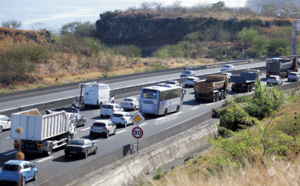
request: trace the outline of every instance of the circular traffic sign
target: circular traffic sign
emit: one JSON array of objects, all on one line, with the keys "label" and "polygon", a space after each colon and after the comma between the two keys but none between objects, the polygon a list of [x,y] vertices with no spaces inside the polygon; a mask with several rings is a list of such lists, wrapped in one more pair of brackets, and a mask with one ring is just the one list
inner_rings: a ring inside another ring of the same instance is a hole
[{"label": "circular traffic sign", "polygon": [[142,128],[138,127],[134,127],[132,130],[132,133],[133,137],[137,139],[142,138],[143,134],[143,132]]}]

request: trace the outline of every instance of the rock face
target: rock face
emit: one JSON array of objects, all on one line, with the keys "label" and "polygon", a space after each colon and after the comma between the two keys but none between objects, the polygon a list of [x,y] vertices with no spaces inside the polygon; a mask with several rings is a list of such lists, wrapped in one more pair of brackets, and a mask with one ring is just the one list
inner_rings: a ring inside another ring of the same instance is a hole
[{"label": "rock face", "polygon": [[272,25],[291,25],[290,21],[270,22],[264,22],[266,21],[248,19],[244,20],[231,19],[225,20],[220,20],[213,18],[194,17],[190,16],[182,18],[178,16],[174,17],[163,17],[157,14],[143,13],[130,13],[126,12],[124,13],[108,12],[110,13],[100,14],[100,20],[96,21],[97,35],[105,44],[112,45],[117,45],[124,44],[128,45],[132,44],[142,48],[144,53],[149,49],[150,52],[165,44],[173,44],[182,40],[184,36],[192,32],[204,30],[213,26],[218,26],[222,25],[224,29],[228,30],[232,35],[236,34],[245,27],[256,26],[270,27]]}]

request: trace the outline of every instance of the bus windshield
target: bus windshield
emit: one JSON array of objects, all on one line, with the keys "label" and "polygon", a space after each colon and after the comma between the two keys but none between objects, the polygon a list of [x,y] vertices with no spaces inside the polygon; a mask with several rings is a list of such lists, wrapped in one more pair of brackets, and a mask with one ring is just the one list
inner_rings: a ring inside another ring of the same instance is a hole
[{"label": "bus windshield", "polygon": [[142,95],[143,99],[144,98],[156,99],[157,97],[157,90],[154,90],[144,89]]}]

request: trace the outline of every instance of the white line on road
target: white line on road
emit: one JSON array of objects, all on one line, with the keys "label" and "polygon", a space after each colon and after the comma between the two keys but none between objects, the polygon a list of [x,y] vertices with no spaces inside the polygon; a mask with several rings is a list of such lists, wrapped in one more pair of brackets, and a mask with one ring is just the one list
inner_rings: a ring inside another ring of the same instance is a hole
[{"label": "white line on road", "polygon": [[6,139],[10,139],[10,137],[6,137]]},{"label": "white line on road", "polygon": [[194,107],[189,110],[194,110],[200,108],[198,107]]},{"label": "white line on road", "polygon": [[155,119],[157,120],[162,120],[166,118],[167,117],[162,117],[160,118]]},{"label": "white line on road", "polygon": [[211,105],[215,103],[209,103],[205,105]]},{"label": "white line on road", "polygon": [[80,131],[84,131],[90,129],[90,127],[86,127],[88,128],[81,129]]},{"label": "white line on road", "polygon": [[16,153],[18,151],[14,151],[10,152],[3,155],[6,156]]},{"label": "white line on road", "polygon": [[127,131],[125,130],[120,130],[122,131],[117,131],[117,134],[122,133]]},{"label": "white line on road", "polygon": [[41,163],[42,162],[53,158],[54,157],[51,156],[47,157],[37,161],[37,163]]}]

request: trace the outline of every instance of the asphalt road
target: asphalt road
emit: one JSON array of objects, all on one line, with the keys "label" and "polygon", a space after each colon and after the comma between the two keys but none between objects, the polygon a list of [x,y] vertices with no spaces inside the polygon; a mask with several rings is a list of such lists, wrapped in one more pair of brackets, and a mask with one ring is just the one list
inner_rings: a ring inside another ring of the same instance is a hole
[{"label": "asphalt road", "polygon": [[[70,170],[83,165],[115,150],[119,149],[128,144],[134,143],[136,139],[132,137],[131,132],[133,125],[131,125],[126,128],[118,128],[116,135],[112,136],[107,139],[103,138],[99,138],[93,139],[98,146],[98,151],[97,155],[92,155],[85,159],[77,159],[75,158],[65,159],[63,148],[55,150],[51,155],[47,157],[37,154],[31,154],[25,159],[32,161],[37,167],[39,171],[39,179],[35,182],[30,182],[26,185],[36,185]],[[191,88],[187,88],[187,93],[184,99],[183,108],[179,112],[170,114],[165,117],[156,117],[146,118],[146,119],[141,126],[144,131],[144,137],[150,136],[176,125],[190,118],[222,105],[223,101],[219,101],[215,103],[205,102],[196,102],[194,98],[193,89]],[[48,101],[52,99],[60,99],[65,97],[78,95],[78,89],[60,92],[37,96],[32,98],[28,98],[21,100],[16,100],[4,102],[0,104],[0,108],[7,108],[35,103],[39,101]],[[7,161],[15,158],[15,152],[13,148],[13,140],[9,138],[10,130],[0,133],[0,167]],[[91,110],[84,110],[79,112],[87,118],[87,125],[76,129],[75,138],[89,138],[89,128],[95,120],[100,119],[99,117],[100,109],[93,109]],[[177,78],[181,74],[175,73],[177,74],[170,74],[135,80],[127,80],[129,81],[111,83],[110,86],[113,89],[143,83],[147,83],[155,81],[160,81],[163,79],[168,80],[173,78]],[[195,74],[209,74],[219,72],[219,68],[211,68],[213,69],[197,70]],[[256,66],[260,66],[265,65],[265,61],[261,63],[248,64],[236,66],[236,69],[243,68],[252,68]],[[118,99],[115,103],[120,103],[122,99]],[[284,84],[288,83],[285,79]],[[138,95],[130,95],[133,96],[138,97]],[[133,111],[130,113],[134,113],[137,111]]]}]

